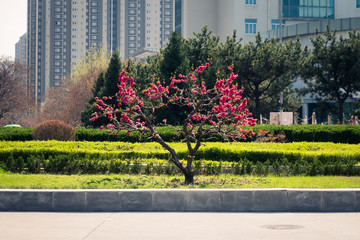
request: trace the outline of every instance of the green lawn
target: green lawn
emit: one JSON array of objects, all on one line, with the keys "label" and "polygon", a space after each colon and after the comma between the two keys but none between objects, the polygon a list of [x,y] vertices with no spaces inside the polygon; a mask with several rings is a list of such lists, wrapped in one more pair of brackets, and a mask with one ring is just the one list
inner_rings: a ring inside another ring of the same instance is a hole
[{"label": "green lawn", "polygon": [[162,188],[360,188],[360,177],[329,176],[313,177],[303,176],[279,177],[275,176],[259,177],[250,176],[246,177],[231,175],[207,176],[195,176],[195,185],[189,186],[183,185],[183,176],[179,175],[172,176],[162,175],[69,175],[41,175],[0,173],[0,188],[3,189],[134,189],[139,188],[143,189]]}]

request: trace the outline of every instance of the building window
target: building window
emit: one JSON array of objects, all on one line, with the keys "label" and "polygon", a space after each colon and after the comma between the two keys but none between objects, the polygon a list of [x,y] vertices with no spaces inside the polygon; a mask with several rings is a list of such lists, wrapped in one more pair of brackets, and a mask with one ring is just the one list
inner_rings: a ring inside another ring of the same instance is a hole
[{"label": "building window", "polygon": [[360,8],[360,0],[356,0],[356,8]]},{"label": "building window", "polygon": [[256,26],[257,20],[255,19],[245,19],[245,33],[252,34],[256,34]]},{"label": "building window", "polygon": [[307,0],[283,0],[282,15],[286,18],[334,18],[334,0],[311,0],[313,1]]},{"label": "building window", "polygon": [[92,8],[91,11],[93,13],[98,13],[98,9],[96,8]]},{"label": "building window", "polygon": [[256,4],[256,0],[245,0],[245,4],[257,5]]},{"label": "building window", "polygon": [[[281,21],[277,20],[273,20],[271,21],[272,29],[280,28],[279,27],[280,24],[278,23]],[[286,26],[285,25],[285,21],[283,19],[282,23],[282,27]]]},{"label": "building window", "polygon": [[96,15],[92,15],[91,18],[93,20],[97,20],[98,18],[98,16]]},{"label": "building window", "polygon": [[55,6],[61,6],[61,1],[55,1]]},{"label": "building window", "polygon": [[55,12],[61,12],[61,8],[57,7],[55,8]]},{"label": "building window", "polygon": [[97,7],[98,6],[98,2],[92,2],[91,5],[93,7]]}]

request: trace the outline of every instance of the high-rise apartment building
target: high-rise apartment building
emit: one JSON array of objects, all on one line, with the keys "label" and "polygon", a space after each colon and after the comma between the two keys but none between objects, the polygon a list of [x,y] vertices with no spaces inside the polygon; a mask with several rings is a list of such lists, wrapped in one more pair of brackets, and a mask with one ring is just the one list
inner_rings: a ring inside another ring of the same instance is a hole
[{"label": "high-rise apartment building", "polygon": [[27,35],[26,33],[20,37],[18,42],[15,45],[15,62],[18,63],[19,63],[25,66],[26,64],[26,59],[27,41]]},{"label": "high-rise apartment building", "polygon": [[120,11],[121,20],[119,25],[120,33],[120,48],[123,58],[128,58],[132,56],[136,58],[143,58],[159,51],[161,47],[163,47],[174,30],[174,19],[175,9],[174,0],[121,0],[121,6],[124,6]]},{"label": "high-rise apartment building", "polygon": [[70,73],[72,68],[79,60],[83,58],[88,50],[93,47],[119,51],[123,60],[135,55],[141,58],[141,53],[156,52],[164,45],[174,29],[174,0],[28,0],[27,59],[26,63],[30,71],[28,79],[29,93],[32,99],[39,105],[43,102],[45,93],[48,88],[61,86],[61,78]]}]

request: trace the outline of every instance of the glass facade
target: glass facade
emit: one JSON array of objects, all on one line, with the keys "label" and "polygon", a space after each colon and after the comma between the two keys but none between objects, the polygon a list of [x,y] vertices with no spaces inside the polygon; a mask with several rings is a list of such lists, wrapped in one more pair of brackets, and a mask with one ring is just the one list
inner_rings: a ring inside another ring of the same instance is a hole
[{"label": "glass facade", "polygon": [[360,8],[360,0],[356,0],[356,8]]},{"label": "glass facade", "polygon": [[334,0],[283,0],[282,14],[284,18],[334,18]]},{"label": "glass facade", "polygon": [[181,18],[182,10],[181,12],[182,2],[181,0],[176,0],[175,3],[175,32],[177,32],[180,37],[181,35],[181,24],[182,26]]},{"label": "glass facade", "polygon": [[[272,29],[274,29],[279,28],[280,24],[280,20],[273,20],[271,21]],[[282,23],[282,27],[286,26],[285,25],[285,21],[283,19]]]}]

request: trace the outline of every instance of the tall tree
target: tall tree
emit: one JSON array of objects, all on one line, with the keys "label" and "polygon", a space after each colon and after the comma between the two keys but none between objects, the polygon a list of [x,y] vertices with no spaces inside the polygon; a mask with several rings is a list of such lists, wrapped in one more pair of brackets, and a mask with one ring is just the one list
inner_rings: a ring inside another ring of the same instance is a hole
[{"label": "tall tree", "polygon": [[105,75],[104,89],[103,90],[102,95],[107,96],[113,96],[118,91],[117,84],[120,73],[123,69],[121,68],[123,68],[122,64],[120,60],[119,54],[118,52],[114,52],[111,57],[109,65]]},{"label": "tall tree", "polygon": [[1,58],[0,62],[0,122],[4,124],[13,123],[19,119],[26,112],[30,102],[28,98],[26,80],[26,69],[20,64],[16,63],[8,58]]},{"label": "tall tree", "polygon": [[[244,94],[249,100],[249,108],[257,118],[262,113],[267,113],[282,108],[285,110],[286,104],[281,104],[280,99],[281,95],[290,91],[290,87],[293,82],[293,77],[297,74],[298,68],[301,62],[303,54],[300,41],[289,41],[285,43],[278,43],[276,39],[266,40],[262,40],[259,33],[255,42],[249,42],[242,47],[235,60],[233,71],[239,74],[238,83],[245,88]],[[290,95],[282,99],[288,99]]]},{"label": "tall tree", "polygon": [[[162,51],[161,50],[162,57],[160,61],[160,68],[161,76],[159,76],[161,80],[168,84],[173,80],[170,79],[174,76],[177,76],[182,73],[186,73],[190,71],[189,61],[187,58],[187,50],[185,44],[185,40],[175,32],[173,32],[170,38],[168,43]],[[175,105],[169,104],[168,106],[158,110],[157,115],[156,122],[159,123],[164,119],[167,119],[168,123],[175,125],[181,124],[186,117],[183,112],[179,111],[179,107]],[[152,77],[153,82],[160,80],[157,76]]]},{"label": "tall tree", "polygon": [[96,80],[93,85],[92,92],[92,97],[90,97],[87,104],[86,103],[86,108],[85,110],[81,112],[81,121],[84,126],[89,127],[98,127],[106,123],[108,121],[107,120],[103,118],[99,118],[94,121],[90,121],[91,117],[92,119],[92,114],[97,111],[96,108],[95,97],[101,96],[103,95],[102,93],[104,88],[105,76],[105,72],[104,74],[103,72],[99,74],[97,79]]},{"label": "tall tree", "polygon": [[211,30],[209,30],[207,26],[204,26],[199,33],[194,33],[194,36],[186,41],[188,51],[187,55],[191,67],[195,68],[206,63],[210,63],[210,64],[206,72],[204,72],[203,76],[206,86],[210,88],[214,86],[217,79],[217,72],[219,69],[223,69],[223,66],[218,64],[219,62],[219,36],[213,34]]},{"label": "tall tree", "polygon": [[194,33],[194,37],[187,40],[188,52],[188,57],[190,61],[190,65],[195,68],[207,62],[212,58],[216,56],[215,54],[217,51],[219,43],[219,37],[214,34],[213,34],[211,30],[209,30],[207,26],[204,26],[199,33]]},{"label": "tall tree", "polygon": [[187,50],[185,44],[185,40],[175,32],[173,32],[170,38],[168,43],[165,47],[161,52],[163,57],[160,63],[160,68],[161,74],[165,82],[169,83],[171,80],[170,78],[179,74],[180,73],[188,72],[190,70],[189,66],[189,62],[187,58]]},{"label": "tall tree", "polygon": [[[92,92],[92,96],[89,101],[86,107],[86,110],[81,113],[81,120],[83,124],[88,127],[98,127],[109,122],[107,118],[100,118],[95,121],[90,121],[91,115],[95,112],[99,112],[95,107],[95,103],[94,98],[97,97],[101,98],[104,96],[115,96],[118,89],[117,86],[119,76],[123,66],[117,52],[114,52],[111,57],[105,73],[100,73],[96,81],[94,82]],[[115,104],[116,100],[114,99],[109,101],[111,104]]]},{"label": "tall tree", "polygon": [[[37,122],[39,123],[48,120],[61,120],[73,126],[78,126],[82,124],[81,119],[81,113],[86,109],[89,98],[92,97],[92,88],[99,74],[107,69],[110,57],[109,52],[103,49],[96,49],[92,48],[85,54],[87,55],[73,67],[71,73],[62,79],[62,86],[58,88],[51,88],[47,90],[45,103],[42,107]],[[64,104],[59,104],[60,101]],[[104,86],[102,82],[101,87]]]},{"label": "tall tree", "polygon": [[360,33],[350,32],[348,38],[343,38],[341,35],[338,40],[336,36],[336,31],[332,32],[328,27],[326,32],[322,35],[318,33],[316,37],[311,39],[313,46],[310,58],[305,64],[301,74],[308,87],[305,92],[312,94],[318,101],[321,105],[325,105],[327,108],[332,110],[337,116],[339,121],[343,122],[344,105],[345,101],[356,94],[357,91],[360,91]]}]

